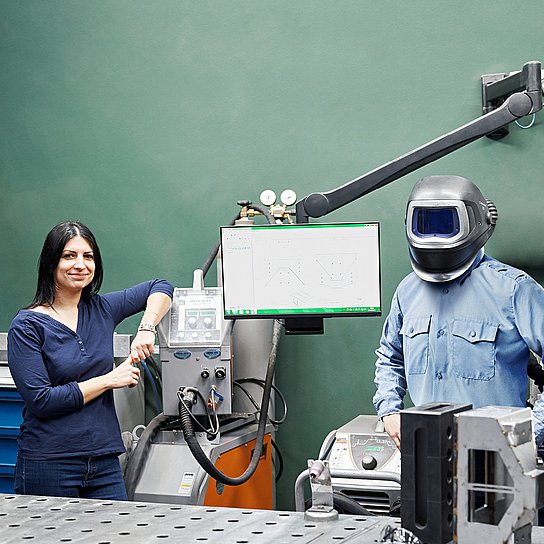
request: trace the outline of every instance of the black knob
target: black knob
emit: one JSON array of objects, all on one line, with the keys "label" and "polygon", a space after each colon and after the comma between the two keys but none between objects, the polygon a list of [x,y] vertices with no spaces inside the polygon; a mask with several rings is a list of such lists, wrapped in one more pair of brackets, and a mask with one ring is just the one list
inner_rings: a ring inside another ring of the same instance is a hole
[{"label": "black knob", "polygon": [[226,371],[225,367],[216,367],[214,371],[215,377],[218,379],[224,379],[226,376]]},{"label": "black knob", "polygon": [[368,470],[372,470],[377,466],[377,462],[376,458],[371,455],[364,455],[362,461],[362,465],[364,469]]},{"label": "black knob", "polygon": [[207,368],[203,368],[201,372],[201,376],[204,380],[205,379],[209,378],[210,374],[209,369]]}]

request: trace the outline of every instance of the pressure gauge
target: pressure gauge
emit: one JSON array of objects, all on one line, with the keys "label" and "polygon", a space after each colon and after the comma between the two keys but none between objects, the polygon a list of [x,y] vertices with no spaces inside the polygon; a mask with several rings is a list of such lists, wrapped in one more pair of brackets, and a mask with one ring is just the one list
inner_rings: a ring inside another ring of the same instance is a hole
[{"label": "pressure gauge", "polygon": [[260,200],[262,204],[266,206],[270,206],[274,204],[276,201],[276,195],[274,191],[267,189],[269,190],[264,190],[260,195]]},{"label": "pressure gauge", "polygon": [[280,197],[281,202],[285,205],[289,206],[295,203],[297,198],[296,194],[293,190],[289,189],[285,189],[281,194]]}]

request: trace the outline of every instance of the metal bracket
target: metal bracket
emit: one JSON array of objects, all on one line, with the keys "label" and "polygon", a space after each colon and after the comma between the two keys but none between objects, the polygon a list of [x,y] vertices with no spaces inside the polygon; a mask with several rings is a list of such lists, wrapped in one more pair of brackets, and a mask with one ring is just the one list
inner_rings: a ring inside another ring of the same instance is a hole
[{"label": "metal bracket", "polygon": [[[535,70],[535,63],[528,63],[519,71],[515,71],[507,73],[501,73],[485,74],[481,76],[482,94],[482,115],[487,114],[501,106],[506,100],[510,96],[514,93],[526,90],[530,91],[536,94],[540,89],[540,95],[544,89],[544,80],[542,80],[540,70]],[[505,136],[510,132],[507,124],[485,135],[492,139],[499,139]]]},{"label": "metal bracket", "polygon": [[315,521],[330,521],[338,519],[338,512],[334,509],[333,502],[333,493],[330,470],[328,461],[322,460],[308,460],[308,467],[312,496],[312,505],[310,509],[305,512],[305,519]]},{"label": "metal bracket", "polygon": [[[510,75],[509,73],[498,73],[494,74],[485,74],[481,76],[482,94],[482,114],[484,115],[495,109],[504,102],[505,98],[493,101],[489,100],[488,96],[489,86],[504,79]],[[486,135],[489,138],[497,140],[509,135],[509,125],[505,125]]]}]

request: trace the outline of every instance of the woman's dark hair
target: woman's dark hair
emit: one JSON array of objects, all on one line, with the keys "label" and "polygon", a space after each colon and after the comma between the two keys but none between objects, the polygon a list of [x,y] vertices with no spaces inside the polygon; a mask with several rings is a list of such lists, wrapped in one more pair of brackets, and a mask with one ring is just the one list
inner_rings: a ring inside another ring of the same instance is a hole
[{"label": "woman's dark hair", "polygon": [[55,272],[67,242],[76,236],[80,236],[88,242],[93,250],[95,267],[94,277],[90,284],[85,287],[82,292],[82,298],[87,299],[98,293],[103,279],[103,269],[101,257],[98,245],[94,236],[88,227],[77,221],[66,221],[55,226],[47,235],[38,262],[38,276],[36,293],[32,302],[27,308],[34,308],[41,305],[50,305],[54,302],[56,290],[55,277]]}]

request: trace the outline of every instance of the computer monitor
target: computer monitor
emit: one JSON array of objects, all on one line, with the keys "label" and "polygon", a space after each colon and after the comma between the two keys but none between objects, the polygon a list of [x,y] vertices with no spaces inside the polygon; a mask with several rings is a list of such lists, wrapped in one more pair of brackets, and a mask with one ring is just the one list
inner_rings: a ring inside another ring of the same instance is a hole
[{"label": "computer monitor", "polygon": [[222,270],[224,315],[226,319],[253,318],[273,318],[361,316],[381,316],[379,224],[375,222],[352,223],[240,226],[221,227]]}]

